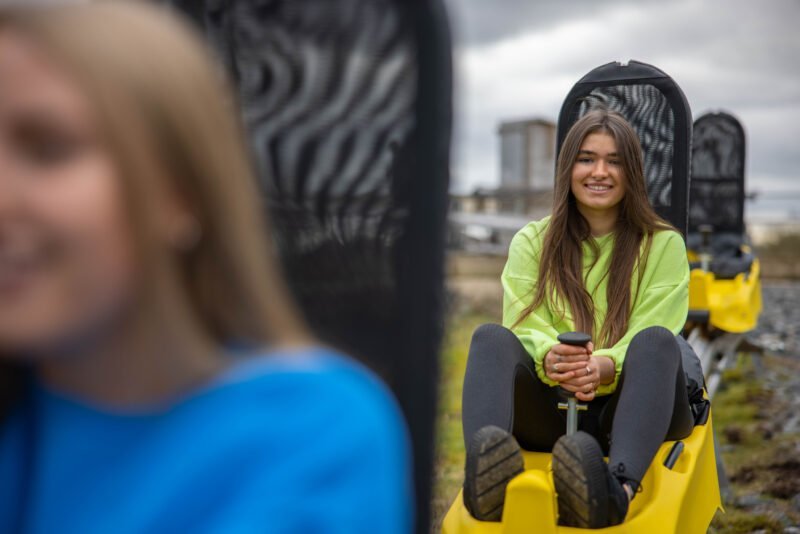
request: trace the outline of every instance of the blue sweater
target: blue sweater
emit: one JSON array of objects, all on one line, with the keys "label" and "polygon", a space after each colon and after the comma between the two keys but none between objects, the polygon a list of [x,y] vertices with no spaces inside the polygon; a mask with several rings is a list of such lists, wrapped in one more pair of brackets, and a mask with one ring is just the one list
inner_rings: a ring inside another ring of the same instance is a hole
[{"label": "blue sweater", "polygon": [[410,531],[412,517],[408,442],[400,413],[385,387],[355,363],[322,348],[241,360],[208,385],[194,391],[169,407],[127,413],[113,412],[34,387],[27,402],[0,427],[0,532],[52,533],[215,532],[363,532],[400,533]]}]

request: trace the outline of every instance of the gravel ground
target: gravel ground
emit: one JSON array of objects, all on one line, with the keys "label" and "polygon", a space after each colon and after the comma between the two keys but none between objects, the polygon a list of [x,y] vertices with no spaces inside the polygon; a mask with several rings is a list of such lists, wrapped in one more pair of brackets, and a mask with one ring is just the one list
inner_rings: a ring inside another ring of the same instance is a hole
[{"label": "gravel ground", "polygon": [[[759,319],[759,324],[751,338],[769,353],[776,357],[779,365],[766,370],[764,378],[764,388],[771,392],[777,404],[787,407],[777,419],[783,433],[800,433],[800,282],[765,283],[762,289],[763,309]],[[800,459],[800,441],[799,444],[798,459]]]},{"label": "gravel ground", "polygon": [[768,282],[763,284],[762,291],[763,307],[758,326],[751,336],[751,339],[762,346],[770,352],[795,356],[800,358],[800,282]]}]

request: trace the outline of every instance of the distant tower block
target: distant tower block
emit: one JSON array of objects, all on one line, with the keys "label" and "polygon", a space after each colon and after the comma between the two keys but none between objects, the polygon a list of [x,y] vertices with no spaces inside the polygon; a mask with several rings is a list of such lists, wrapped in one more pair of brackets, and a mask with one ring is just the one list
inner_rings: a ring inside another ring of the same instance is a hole
[{"label": "distant tower block", "polygon": [[531,119],[519,121],[501,123],[499,128],[501,155],[501,189],[531,191],[552,190],[554,181],[556,129],[555,122],[543,119]]}]

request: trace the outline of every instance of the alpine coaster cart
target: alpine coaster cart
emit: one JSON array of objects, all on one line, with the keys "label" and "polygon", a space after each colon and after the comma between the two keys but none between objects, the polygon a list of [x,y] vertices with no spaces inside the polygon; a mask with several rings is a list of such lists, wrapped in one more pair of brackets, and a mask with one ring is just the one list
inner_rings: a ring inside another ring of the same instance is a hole
[{"label": "alpine coaster cart", "polygon": [[745,135],[743,127],[733,115],[723,112],[702,114],[694,123],[692,159],[692,173],[687,246],[691,268],[689,321],[687,325],[688,339],[700,358],[706,379],[709,396],[713,396],[719,385],[722,372],[733,362],[739,350],[760,350],[746,342],[746,334],[756,327],[761,308],[760,265],[748,242],[744,220],[745,184]]},{"label": "alpine coaster cart", "polygon": [[[626,64],[610,63],[592,70],[573,87],[562,106],[558,124],[558,151],[567,132],[578,118],[590,110],[602,107],[621,113],[638,133],[643,146],[648,195],[657,213],[685,234],[687,227],[690,143],[692,126],[690,110],[682,91],[668,75],[651,65],[633,61]],[[642,482],[643,491],[632,501],[625,523],[600,530],[609,533],[676,533],[705,532],[721,502],[718,484],[710,412],[708,408],[696,415],[696,425],[691,435],[677,442],[665,442],[658,451]],[[465,508],[461,493],[455,500],[443,522],[443,532],[450,534],[483,533],[565,533],[593,531],[558,526],[557,509],[551,466],[551,453],[523,452],[526,470],[508,483],[501,522],[484,522],[474,519]]]}]

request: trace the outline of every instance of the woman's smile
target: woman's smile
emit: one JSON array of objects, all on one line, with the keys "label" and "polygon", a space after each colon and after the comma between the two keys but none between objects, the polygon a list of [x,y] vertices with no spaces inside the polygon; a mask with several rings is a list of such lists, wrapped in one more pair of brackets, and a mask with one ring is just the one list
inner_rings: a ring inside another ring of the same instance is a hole
[{"label": "woman's smile", "polygon": [[625,193],[624,178],[615,140],[612,136],[604,132],[597,132],[587,135],[582,144],[572,168],[572,193],[576,199],[579,210],[586,217],[593,216],[616,217],[617,208]]},{"label": "woman's smile", "polygon": [[601,194],[609,192],[614,186],[610,184],[595,184],[591,183],[584,186],[589,190],[594,193],[599,193]]}]

